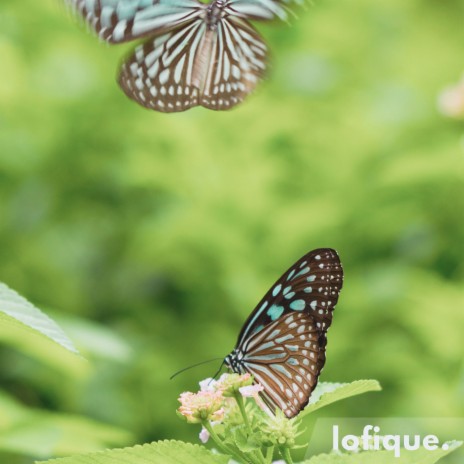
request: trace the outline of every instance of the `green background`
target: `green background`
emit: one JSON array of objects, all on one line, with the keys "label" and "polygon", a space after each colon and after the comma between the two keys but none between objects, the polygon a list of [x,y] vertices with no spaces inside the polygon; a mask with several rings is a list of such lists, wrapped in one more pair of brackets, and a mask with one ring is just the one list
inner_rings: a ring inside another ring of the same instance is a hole
[{"label": "green background", "polygon": [[[339,416],[463,416],[464,408],[463,177],[464,125],[438,114],[436,100],[443,87],[457,81],[464,68],[464,3],[457,0],[358,0],[323,0],[298,11],[296,20],[259,26],[273,53],[269,78],[242,106],[220,114],[200,108],[169,116],[145,110],[126,98],[115,82],[116,69],[132,45],[108,47],[78,25],[57,0],[0,0],[0,279],[57,319],[89,361],[84,364],[4,334],[0,352],[0,462],[16,464],[32,463],[32,458],[170,438],[197,441],[197,429],[178,420],[175,413],[179,392],[196,389],[198,381],[216,372],[217,364],[201,367],[169,382],[170,374],[187,365],[230,352],[244,319],[279,275],[305,252],[318,247],[335,247],[345,267],[345,284],[329,335],[328,360],[321,379],[333,382],[377,377],[385,391],[340,403],[323,413]],[[46,434],[20,427],[12,430],[6,412],[13,405],[57,413]],[[77,430],[66,441],[60,420],[70,414]],[[78,415],[95,421],[81,423]]]}]

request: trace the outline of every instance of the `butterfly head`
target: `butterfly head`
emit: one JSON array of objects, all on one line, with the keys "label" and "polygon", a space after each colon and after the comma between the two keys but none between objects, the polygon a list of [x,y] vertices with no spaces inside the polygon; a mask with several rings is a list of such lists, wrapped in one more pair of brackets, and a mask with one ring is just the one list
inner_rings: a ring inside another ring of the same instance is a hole
[{"label": "butterfly head", "polygon": [[224,362],[229,369],[236,373],[240,374],[244,372],[243,363],[243,359],[244,355],[242,351],[238,349],[234,349],[231,353],[224,358]]},{"label": "butterfly head", "polygon": [[216,30],[219,22],[224,15],[224,8],[226,2],[223,0],[216,0],[208,5],[207,10],[207,23],[210,30]]}]

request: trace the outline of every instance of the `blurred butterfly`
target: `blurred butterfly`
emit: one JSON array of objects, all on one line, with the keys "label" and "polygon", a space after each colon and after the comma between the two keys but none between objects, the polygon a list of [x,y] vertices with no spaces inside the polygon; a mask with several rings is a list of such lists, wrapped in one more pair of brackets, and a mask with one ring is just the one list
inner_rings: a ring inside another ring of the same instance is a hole
[{"label": "blurred butterfly", "polygon": [[284,20],[288,17],[286,4],[294,0],[214,0],[207,5],[196,0],[64,0],[79,13],[98,34],[100,38],[111,43],[120,43],[144,37],[150,37],[146,42],[138,46],[122,65],[118,80],[119,84],[128,97],[145,107],[162,112],[179,112],[200,105],[213,110],[226,110],[238,104],[253,90],[264,75],[267,59],[267,46],[248,20],[269,20],[277,17]]},{"label": "blurred butterfly", "polygon": [[289,419],[298,414],[307,404],[311,395],[317,384],[319,375],[325,363],[326,335],[332,321],[332,314],[339,297],[343,282],[343,271],[337,252],[329,248],[312,250],[295,263],[271,288],[247,319],[239,335],[235,349],[224,360],[227,367],[238,374],[250,373],[264,388],[262,395],[264,402],[273,411],[280,408]]}]

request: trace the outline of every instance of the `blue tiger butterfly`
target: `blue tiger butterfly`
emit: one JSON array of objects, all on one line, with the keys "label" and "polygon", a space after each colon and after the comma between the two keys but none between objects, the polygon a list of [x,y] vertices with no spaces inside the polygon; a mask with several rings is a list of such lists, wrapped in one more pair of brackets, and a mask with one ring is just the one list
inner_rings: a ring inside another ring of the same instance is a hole
[{"label": "blue tiger butterfly", "polygon": [[262,397],[267,406],[274,412],[277,407],[289,418],[296,416],[307,404],[311,395],[317,384],[320,373],[325,363],[326,355],[327,333],[332,321],[332,317],[343,283],[343,269],[337,252],[329,247],[311,251],[300,259],[282,275],[253,310],[241,330],[235,348],[224,360],[226,366],[234,372],[241,374],[250,373],[263,387]]},{"label": "blue tiger butterfly", "polygon": [[179,112],[200,105],[213,110],[227,110],[238,104],[253,90],[264,75],[267,62],[267,46],[248,20],[270,20],[275,18],[288,19],[287,5],[293,1],[301,4],[302,0],[213,0],[208,4],[195,0],[63,0],[69,5],[97,32],[100,38],[111,43],[120,43],[142,38],[147,38],[123,63],[118,81],[126,95],[144,107],[163,112]]}]

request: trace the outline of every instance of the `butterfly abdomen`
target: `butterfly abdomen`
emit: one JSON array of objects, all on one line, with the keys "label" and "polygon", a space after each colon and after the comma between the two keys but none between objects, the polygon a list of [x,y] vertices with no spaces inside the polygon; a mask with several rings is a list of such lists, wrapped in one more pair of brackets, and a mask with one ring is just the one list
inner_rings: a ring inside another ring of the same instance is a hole
[{"label": "butterfly abdomen", "polygon": [[203,93],[206,83],[206,76],[208,69],[214,43],[216,39],[216,34],[212,29],[208,28],[202,38],[198,50],[197,55],[194,60],[194,66],[192,74],[192,84]]}]

